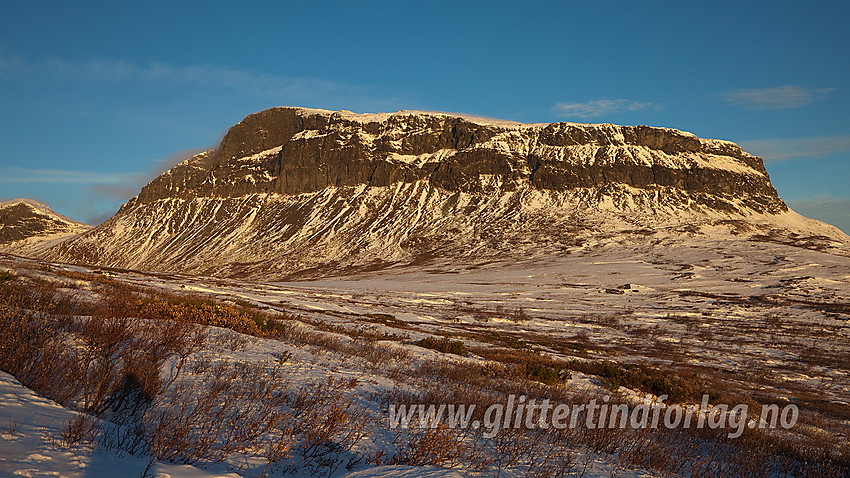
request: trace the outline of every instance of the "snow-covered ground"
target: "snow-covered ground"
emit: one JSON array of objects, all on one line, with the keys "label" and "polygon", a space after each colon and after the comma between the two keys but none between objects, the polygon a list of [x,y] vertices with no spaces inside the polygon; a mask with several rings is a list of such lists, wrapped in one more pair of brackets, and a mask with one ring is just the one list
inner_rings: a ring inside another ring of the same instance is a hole
[{"label": "snow-covered ground", "polygon": [[[158,461],[100,445],[101,439],[70,444],[63,437],[69,427],[81,414],[39,396],[6,373],[0,371],[0,476],[57,476],[78,477],[145,476],[162,478],[261,476],[265,466],[260,449],[256,455],[242,454],[225,462],[202,468]],[[379,425],[351,450],[366,457],[378,450],[393,446],[397,431],[386,429],[384,410],[378,396],[401,385],[387,375],[391,364],[377,367],[366,364],[361,357],[349,356],[324,349],[278,340],[246,336],[229,330],[209,326],[210,337],[203,348],[195,351],[191,360],[199,363],[255,365],[280,364],[282,371],[274,378],[291,390],[312,388],[332,378],[350,383],[348,392]],[[170,279],[131,272],[106,271],[77,266],[37,263],[27,260],[3,256],[1,270],[13,270],[24,275],[62,281],[64,291],[84,297],[89,296],[93,284],[77,275],[69,278],[62,273],[88,273],[94,271],[118,281],[145,285],[168,290],[212,294],[223,300],[255,300],[256,289],[216,280],[193,282],[185,279]],[[461,465],[452,470],[424,466],[376,466],[358,459],[346,470],[344,452],[337,465],[326,469],[295,460],[289,468],[274,467],[268,470],[271,476],[296,476],[370,477],[449,478],[467,476],[468,469]],[[616,458],[579,452],[581,463],[587,477],[610,476],[614,469],[623,477],[648,477],[653,475],[637,470],[630,470],[616,463]],[[303,295],[309,298],[300,303],[306,308],[313,306],[317,317],[323,317],[327,311],[345,312],[353,309],[333,303],[347,296],[343,293],[328,292],[320,302],[311,294],[269,286],[282,296]],[[446,357],[442,354],[407,343],[396,343],[389,339],[381,344],[405,350],[410,364],[423,360],[478,362],[476,357]],[[198,390],[207,387],[203,373],[187,367],[180,380]],[[576,388],[601,390],[598,381],[578,378],[573,381]],[[500,476],[522,476],[506,469]],[[331,332],[327,334],[345,340],[347,336]],[[224,292],[234,286],[238,293]]]},{"label": "snow-covered ground", "polygon": [[[473,336],[494,333],[512,336],[557,355],[572,357],[569,350],[553,348],[553,342],[580,342],[591,356],[655,362],[660,365],[702,367],[733,374],[725,379],[746,381],[755,372],[776,375],[769,385],[776,394],[787,388],[818,389],[818,395],[850,405],[850,370],[821,366],[811,355],[817,351],[836,359],[850,355],[850,259],[842,255],[773,242],[735,241],[722,237],[714,239],[668,240],[651,245],[636,245],[613,241],[582,252],[520,262],[487,261],[476,265],[437,264],[426,269],[411,267],[392,268],[341,278],[278,283],[257,283],[205,278],[131,273],[114,275],[132,283],[209,294],[223,300],[245,300],[262,307],[288,311],[350,328],[361,327],[389,333],[408,334],[413,340],[436,334],[460,338],[472,344],[485,344]],[[392,322],[376,320],[368,314],[388,314]]]},{"label": "snow-covered ground", "polygon": [[0,477],[28,477],[109,478],[119,476],[143,476],[147,468],[150,477],[163,478],[232,478],[240,475],[223,471],[204,470],[186,465],[177,465],[152,461],[147,457],[137,457],[99,450],[84,446],[67,448],[59,445],[65,424],[75,419],[78,414],[38,395],[23,386],[9,374],[0,371]]},{"label": "snow-covered ground", "polygon": [[[844,419],[829,421],[819,433],[850,437],[850,372],[846,359],[850,354],[850,260],[842,254],[770,241],[733,241],[726,237],[682,238],[647,245],[609,241],[576,253],[512,263],[485,262],[475,265],[436,264],[428,268],[396,267],[341,278],[291,282],[265,283],[44,263],[8,256],[0,256],[0,266],[13,270],[25,265],[33,275],[61,276],[63,271],[94,273],[124,283],[165,291],[201,294],[225,302],[246,302],[263,309],[285,311],[326,326],[385,335],[383,343],[405,351],[411,362],[446,356],[411,343],[427,336],[444,336],[463,341],[468,348],[504,346],[507,337],[549,356],[577,360],[612,359],[622,362],[647,363],[671,370],[691,371],[741,393],[788,399],[815,413],[826,403]],[[54,438],[77,413],[43,400],[5,374],[0,377],[0,476],[110,476],[118,468],[127,476],[140,475],[150,462],[145,458],[117,455],[109,450],[61,447]],[[233,362],[258,363],[289,355],[288,375],[294,386],[315,383],[331,377],[356,381],[351,393],[378,415],[382,407],[370,399],[395,386],[394,380],[377,369],[364,366],[363,360],[269,339],[251,339],[240,347],[228,348],[225,340],[215,341],[197,355]],[[242,464],[232,462],[205,470],[154,462],[150,476],[256,476],[259,465],[249,460]],[[422,467],[373,467],[360,463],[351,470],[339,469],[332,476],[371,477],[456,477],[462,472]],[[620,469],[615,457],[593,456],[588,476],[650,476],[643,471]],[[602,390],[600,380],[576,372],[563,387],[587,393]],[[357,445],[364,452],[392,441],[386,430]],[[484,359],[473,353],[450,360],[480,362]],[[217,329],[219,336],[236,333]]]}]

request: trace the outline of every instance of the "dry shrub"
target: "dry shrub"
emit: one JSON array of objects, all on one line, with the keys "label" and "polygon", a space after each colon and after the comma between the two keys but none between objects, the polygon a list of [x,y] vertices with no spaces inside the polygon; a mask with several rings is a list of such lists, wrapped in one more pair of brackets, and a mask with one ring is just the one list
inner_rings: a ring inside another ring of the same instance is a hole
[{"label": "dry shrub", "polygon": [[61,445],[69,448],[79,445],[94,442],[98,435],[100,430],[97,419],[85,413],[79,413],[76,417],[66,422],[59,437]]},{"label": "dry shrub", "polygon": [[[136,400],[128,402],[128,396],[137,393],[148,402],[161,393],[178,378],[188,357],[204,343],[207,335],[205,331],[190,323],[171,321],[148,322],[123,317],[95,316],[80,320],[72,330],[81,344],[69,353],[74,357],[75,367],[70,371],[81,385],[81,405],[83,409],[99,415],[110,408],[115,410],[140,403]],[[168,360],[176,361],[166,377],[162,377],[161,373]]]},{"label": "dry shrub", "polygon": [[304,461],[304,466],[313,468],[334,467],[339,466],[342,456],[351,450],[361,440],[371,433],[376,418],[364,408],[358,406],[351,392],[357,384],[357,380],[337,379],[329,377],[326,381],[302,387],[295,393],[291,404],[295,414],[295,422],[294,433],[298,441],[295,449]]},{"label": "dry shrub", "polygon": [[210,338],[210,344],[224,349],[236,352],[244,351],[250,343],[256,343],[257,338],[252,336],[231,331],[230,330],[219,333],[212,334]]},{"label": "dry shrub", "polygon": [[[191,323],[182,321],[150,321],[130,319],[140,298],[131,290],[109,290],[96,302],[81,301],[58,289],[58,284],[38,279],[6,279],[0,287],[0,368],[13,374],[26,386],[64,405],[70,405],[79,400],[82,409],[98,415],[124,399],[128,388],[138,388],[150,399],[163,391],[178,377],[187,358],[204,343],[206,332]],[[159,374],[168,361],[173,359],[175,363],[168,377],[162,378]],[[87,317],[74,318],[71,314],[89,313]]]},{"label": "dry shrub", "polygon": [[[847,447],[832,446],[829,451],[809,440],[790,439],[786,434],[747,429],[739,439],[727,439],[727,430],[666,429],[650,430],[591,429],[580,426],[574,429],[550,430],[547,438],[538,430],[502,430],[497,437],[486,442],[482,454],[488,458],[477,461],[495,470],[519,466],[525,475],[534,476],[535,470],[547,470],[538,476],[558,476],[570,473],[573,455],[568,450],[581,448],[600,454],[618,457],[623,466],[653,470],[663,476],[687,475],[704,477],[735,476],[763,476],[765,470],[777,476],[845,476],[850,472]],[[593,396],[582,394],[575,396],[565,387],[553,386],[531,381],[518,372],[514,363],[480,365],[425,361],[397,373],[395,377],[410,384],[410,390],[394,389],[380,397],[383,404],[421,404],[460,403],[477,405],[473,418],[480,419],[484,409],[492,403],[504,403],[507,395],[526,395],[528,399],[546,399],[565,404],[587,403]],[[539,442],[549,441],[547,445],[523,458],[527,446],[522,443],[530,437]],[[439,437],[413,434],[412,444],[434,445]],[[402,450],[398,459],[420,456],[441,456],[435,452],[426,453],[427,447],[421,452]],[[443,435],[443,446],[450,444]],[[573,473],[581,474],[580,465]],[[503,432],[509,434],[503,439],[499,437]],[[410,448],[403,440],[400,446]],[[451,456],[452,449],[443,451]],[[516,358],[512,351],[509,358]]]},{"label": "dry shrub", "polygon": [[7,435],[14,437],[17,433],[20,425],[20,421],[11,419],[13,418],[9,414],[6,424],[5,430]]},{"label": "dry shrub", "polygon": [[78,347],[75,351],[79,368],[77,373],[82,382],[82,406],[84,410],[95,412],[103,410],[107,396],[119,386],[119,382],[123,376],[121,367],[132,343],[132,321],[126,318],[112,317],[93,317],[83,321],[77,332],[83,347]]},{"label": "dry shrub", "polygon": [[560,443],[557,434],[546,430],[531,430],[510,428],[501,430],[495,437],[486,441],[484,451],[488,459],[487,464],[491,470],[495,471],[497,477],[506,470],[522,471],[524,476],[535,477],[559,478],[572,475],[575,470],[575,459],[574,452]]},{"label": "dry shrub", "polygon": [[466,439],[466,431],[454,428],[450,428],[444,424],[440,424],[436,427],[430,428],[409,430],[407,434],[399,435],[397,446],[399,451],[392,459],[391,463],[416,466],[433,466],[450,468],[473,462],[475,457],[472,453],[473,449]]},{"label": "dry shrub", "polygon": [[72,369],[73,361],[67,352],[62,333],[65,321],[47,314],[58,308],[54,290],[43,283],[35,284],[26,284],[18,280],[10,279],[0,284],[0,369],[11,373],[24,385],[60,403],[66,403],[75,396],[79,388],[78,383],[67,372]]},{"label": "dry shrub", "polygon": [[[570,449],[564,446],[565,440],[557,432],[538,429],[512,428],[501,429],[494,437],[485,439],[481,435],[485,430],[462,429],[451,428],[451,424],[441,423],[434,428],[412,429],[399,436],[396,443],[397,453],[381,463],[389,463],[453,467],[462,466],[468,470],[486,471],[497,476],[508,470],[525,476],[556,477],[567,476],[574,468],[574,455]],[[484,413],[491,404],[504,403],[504,397],[485,388],[458,385],[448,387],[442,386],[425,386],[411,390],[395,389],[387,392],[380,397],[384,405],[391,403],[408,407],[424,404],[455,404],[474,405],[475,409],[469,418],[483,424]],[[533,395],[535,389],[524,389]],[[514,394],[520,390],[510,390]]]},{"label": "dry shrub", "polygon": [[[376,341],[384,336],[372,331],[308,323],[290,316],[275,319],[242,306],[223,305],[190,297],[145,294],[110,280],[94,281],[91,288],[98,301],[73,300],[55,284],[41,279],[4,276],[0,282],[0,366],[40,393],[67,405],[78,398],[89,409],[127,426],[101,428],[99,440],[111,447],[186,463],[207,464],[244,452],[264,452],[268,469],[297,456],[307,468],[333,470],[346,460],[356,460],[355,445],[371,431],[372,418],[352,398],[353,383],[336,379],[292,392],[275,377],[273,365],[225,365],[210,360],[194,362],[188,358],[197,345],[191,324],[217,325],[256,335],[273,336],[340,354],[365,358],[372,368],[403,362],[406,355]],[[813,437],[748,431],[738,440],[725,439],[722,432],[669,430],[637,431],[575,429],[561,431],[505,430],[493,441],[484,441],[469,432],[441,427],[413,432],[400,438],[398,454],[390,460],[378,452],[373,461],[450,466],[463,464],[473,469],[518,470],[529,476],[560,476],[570,469],[572,458],[567,449],[577,447],[616,455],[625,465],[653,470],[662,475],[731,476],[846,476],[850,473],[850,452],[844,443],[817,444]],[[392,368],[393,377],[423,391],[403,399],[419,403],[475,403],[479,414],[490,404],[509,394],[570,403],[592,397],[572,397],[566,388],[528,380],[536,374],[527,366],[535,358],[526,351],[491,352],[489,358],[502,362],[476,365],[425,361]],[[607,369],[599,362],[586,371],[631,387],[674,391],[681,383],[665,383],[659,371],[621,366]],[[62,440],[70,444],[93,440],[90,418],[78,418],[67,426]],[[183,364],[202,376],[196,389],[178,379]],[[688,379],[682,388],[685,396],[702,390]],[[160,377],[159,372],[171,362],[171,376]],[[87,316],[71,322],[70,315]],[[143,315],[148,321],[130,320]]]},{"label": "dry shrub", "polygon": [[260,314],[251,312],[244,308],[234,306],[218,304],[212,301],[191,300],[187,298],[157,296],[152,298],[140,305],[137,314],[139,318],[157,320],[171,320],[227,328],[242,333],[258,336],[263,336],[263,327],[266,319]]},{"label": "dry shrub", "polygon": [[639,364],[623,364],[608,360],[604,361],[583,361],[573,360],[567,365],[570,369],[590,375],[595,375],[605,379],[610,388],[615,391],[621,386],[658,395],[667,395],[670,402],[684,403],[690,400],[699,401],[704,394],[712,395],[712,400],[719,398],[701,380],[693,379],[689,381],[678,375],[667,370],[663,371]]},{"label": "dry shrub", "polygon": [[467,355],[468,351],[462,341],[451,340],[446,338],[427,337],[414,343],[415,344],[428,349],[436,350],[441,352],[463,356]]},{"label": "dry shrub", "polygon": [[410,354],[405,350],[391,344],[385,343],[381,343],[369,340],[355,340],[342,349],[351,355],[365,360],[361,363],[367,371],[378,373],[386,373],[391,366],[405,363],[409,358]]},{"label": "dry shrub", "polygon": [[285,410],[287,381],[279,364],[263,362],[252,364],[218,362],[212,365],[201,379],[201,386],[188,382],[179,383],[155,401],[141,419],[144,438],[149,453],[158,459],[187,464],[210,464],[224,461],[233,454],[245,452],[268,443],[274,443],[277,450],[283,450],[288,443],[286,429],[291,415]]},{"label": "dry shrub", "polygon": [[301,324],[285,324],[278,322],[275,328],[273,337],[284,342],[288,343],[313,346],[325,351],[341,351],[344,347],[344,337],[335,336],[331,334],[318,332]]},{"label": "dry shrub", "polygon": [[506,365],[506,370],[513,379],[528,379],[538,381],[552,386],[570,379],[570,375],[567,362],[550,357],[528,349],[475,349],[474,352],[496,362]]}]

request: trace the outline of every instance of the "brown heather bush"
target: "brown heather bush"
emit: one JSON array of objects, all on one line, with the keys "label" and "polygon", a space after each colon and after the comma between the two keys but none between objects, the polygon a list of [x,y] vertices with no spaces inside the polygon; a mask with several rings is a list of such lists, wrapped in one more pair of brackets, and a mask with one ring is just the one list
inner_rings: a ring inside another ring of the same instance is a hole
[{"label": "brown heather bush", "polygon": [[557,435],[551,431],[540,430],[505,429],[491,439],[485,442],[485,447],[483,451],[488,458],[488,464],[497,477],[509,469],[519,469],[524,471],[524,476],[542,478],[559,478],[576,475],[575,453],[572,449],[559,442]]},{"label": "brown heather bush", "polygon": [[[574,469],[574,455],[570,447],[565,446],[557,435],[545,430],[505,429],[491,439],[484,439],[481,435],[483,431],[455,429],[442,424],[433,428],[402,430],[396,439],[396,454],[377,462],[423,466],[460,467],[472,473],[482,473],[486,476],[498,476],[510,469],[513,475],[520,469],[524,476],[547,477],[567,477]],[[470,418],[482,422],[486,408],[504,399],[488,390],[456,385],[452,388],[432,387],[414,391],[398,389],[387,392],[382,398],[384,404],[392,403],[398,405],[414,406],[418,404],[475,404],[475,409]]]},{"label": "brown heather bush", "polygon": [[621,386],[632,389],[653,394],[657,396],[668,395],[668,403],[681,403],[699,401],[704,394],[710,394],[715,401],[719,396],[714,394],[703,384],[697,381],[687,382],[674,374],[666,373],[659,370],[638,364],[622,364],[612,361],[576,361],[569,362],[568,367],[573,370],[603,378],[614,392]]},{"label": "brown heather bush", "polygon": [[97,419],[85,413],[78,413],[76,417],[66,422],[59,437],[59,442],[62,446],[70,448],[83,444],[89,444],[95,441],[100,432]]},{"label": "brown heather bush", "polygon": [[469,439],[467,431],[448,427],[443,423],[434,428],[412,429],[398,435],[396,441],[397,453],[387,463],[415,466],[433,466],[447,468],[476,466],[479,459],[484,457],[479,454],[475,453],[474,443]]},{"label": "brown heather bush", "polygon": [[138,308],[137,317],[142,319],[161,320],[171,320],[225,328],[249,335],[262,336],[265,319],[260,313],[252,313],[242,308],[235,306],[217,304],[211,301],[202,301],[171,297],[167,298],[156,296],[140,304]]},{"label": "brown heather bush", "polygon": [[[507,436],[482,441],[486,449],[476,448],[476,455],[466,462],[468,467],[484,467],[488,476],[498,476],[502,469],[521,463],[526,476],[578,476],[588,470],[575,460],[574,450],[617,457],[625,467],[649,469],[662,476],[736,477],[783,476],[825,476],[829,477],[850,476],[850,456],[848,447],[791,437],[785,433],[747,429],[739,439],[728,439],[726,430],[697,429],[671,430],[590,429],[581,426],[574,429],[550,430],[544,435],[542,430],[502,430]],[[471,419],[481,419],[487,407],[495,403],[504,403],[508,394],[525,395],[531,400],[550,399],[554,402],[568,404],[585,403],[593,397],[560,386],[541,383],[517,373],[514,364],[458,364],[450,362],[421,362],[417,365],[399,371],[394,377],[407,385],[377,396],[384,407],[391,403],[398,405],[457,403],[477,405]],[[439,432],[419,430],[400,438],[398,456],[392,458],[400,462],[421,456],[452,457],[459,451],[451,440],[453,431]],[[549,443],[537,449],[528,450],[529,436],[536,443]],[[447,449],[433,451],[434,443],[442,443]],[[394,462],[382,454],[381,463]],[[759,413],[753,402],[750,413]],[[609,404],[620,403],[615,395]],[[547,470],[537,475],[533,470]],[[425,450],[415,450],[421,444]]]},{"label": "brown heather bush", "polygon": [[473,352],[490,360],[507,365],[510,374],[516,378],[534,380],[550,385],[561,383],[570,379],[569,364],[565,361],[541,354],[536,351],[528,349],[508,349],[476,348]]},{"label": "brown heather bush", "polygon": [[66,403],[74,397],[79,390],[79,386],[67,372],[73,365],[73,359],[67,352],[63,337],[63,329],[67,322],[64,318],[56,318],[47,315],[58,308],[55,299],[55,292],[42,283],[25,284],[18,279],[11,279],[0,283],[0,369],[12,374],[23,384],[60,403]]},{"label": "brown heather bush", "polygon": [[276,444],[285,443],[287,436],[285,432],[291,414],[286,410],[288,382],[278,364],[264,362],[252,364],[217,362],[196,383],[182,382],[160,396],[140,419],[146,451],[157,459],[187,464],[209,464],[222,462],[235,453],[243,453],[271,442]]},{"label": "brown heather bush", "polygon": [[[397,359],[404,353],[371,340],[346,341],[293,324],[293,316],[270,316],[241,305],[223,305],[194,297],[148,293],[135,288],[123,288],[110,278],[95,281],[91,291],[98,300],[79,300],[58,289],[63,284],[28,278],[9,277],[0,284],[0,367],[18,377],[25,385],[66,405],[86,411],[67,424],[56,442],[67,446],[96,441],[105,447],[179,463],[205,465],[223,461],[237,454],[263,450],[267,470],[303,466],[316,470],[354,464],[358,458],[350,449],[371,431],[375,419],[350,395],[356,381],[331,380],[293,390],[281,369],[286,357],[273,363],[231,364],[192,355],[207,341],[208,333],[198,325],[213,325],[257,336],[278,336],[367,358],[376,367],[389,357]],[[180,381],[184,368],[199,376],[192,382]],[[169,375],[160,374],[168,365]],[[82,281],[89,276],[73,277]]]}]

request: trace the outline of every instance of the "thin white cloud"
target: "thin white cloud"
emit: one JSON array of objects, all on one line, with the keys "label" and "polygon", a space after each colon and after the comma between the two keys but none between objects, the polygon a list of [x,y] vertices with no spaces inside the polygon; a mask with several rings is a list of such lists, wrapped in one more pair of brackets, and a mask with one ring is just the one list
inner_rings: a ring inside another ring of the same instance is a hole
[{"label": "thin white cloud", "polygon": [[5,169],[4,173],[0,178],[0,183],[48,183],[81,184],[118,184],[135,180],[139,177],[139,173],[131,172],[104,172],[67,170],[43,168],[34,169],[11,166]]},{"label": "thin white cloud", "polygon": [[94,193],[125,201],[138,194],[143,187],[154,179],[183,161],[190,158],[203,151],[202,149],[190,149],[178,151],[162,159],[150,160],[154,163],[154,167],[147,171],[130,174],[123,181],[116,183],[101,183],[93,184],[91,189]]},{"label": "thin white cloud", "polygon": [[798,201],[788,201],[788,204],[792,209],[805,216],[820,220],[828,223],[834,225],[846,233],[850,234],[850,198],[818,198]]},{"label": "thin white cloud", "polygon": [[652,108],[657,108],[657,106],[648,102],[640,102],[623,99],[600,99],[579,103],[566,103],[560,102],[556,104],[554,108],[556,112],[565,117],[577,117],[584,118],[597,117],[616,112],[627,111],[634,111]]},{"label": "thin white cloud", "polygon": [[739,144],[744,150],[762,157],[767,162],[773,162],[806,158],[828,156],[833,154],[850,152],[850,135],[838,135],[840,136],[766,139],[740,142]]},{"label": "thin white cloud", "polygon": [[51,59],[35,60],[10,55],[0,51],[0,81],[27,82],[47,81],[66,83],[75,83],[84,87],[99,87],[122,84],[153,84],[199,88],[209,88],[234,91],[289,104],[302,102],[365,105],[372,107],[384,107],[400,104],[401,99],[367,86],[353,85],[317,78],[273,74],[212,64],[178,65],[160,62],[140,63],[117,59],[96,59],[78,61],[55,58]]},{"label": "thin white cloud", "polygon": [[15,166],[6,167],[3,174],[0,178],[0,183],[10,183],[23,184],[30,183],[53,184],[73,184],[90,186],[91,190],[96,194],[109,196],[117,199],[126,200],[137,194],[142,187],[161,174],[187,159],[203,151],[199,149],[190,149],[178,151],[162,159],[152,159],[153,166],[148,171],[106,172],[71,170],[47,168],[23,168]]},{"label": "thin white cloud", "polygon": [[787,85],[775,87],[758,89],[739,89],[719,93],[720,97],[728,103],[754,110],[777,110],[799,108],[813,103],[825,99],[835,88],[812,89],[802,86]]}]

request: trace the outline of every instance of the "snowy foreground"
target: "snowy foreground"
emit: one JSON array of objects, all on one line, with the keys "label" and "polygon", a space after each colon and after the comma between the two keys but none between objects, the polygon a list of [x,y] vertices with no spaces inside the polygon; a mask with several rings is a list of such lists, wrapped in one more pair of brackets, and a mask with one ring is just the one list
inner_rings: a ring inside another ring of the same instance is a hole
[{"label": "snowy foreground", "polygon": [[[83,448],[65,448],[56,444],[64,425],[76,418],[77,413],[62,407],[52,401],[42,398],[23,386],[7,373],[0,372],[0,409],[3,417],[0,432],[0,476],[43,477],[53,476],[90,477],[141,476],[151,463],[147,458],[105,453]],[[201,470],[191,466],[154,463],[150,469],[151,476],[163,478],[170,477],[200,478],[213,477],[235,477],[239,474]]]},{"label": "snowy foreground", "polygon": [[[299,330],[325,335],[353,348],[367,337],[385,350],[398,351],[397,361],[371,363],[362,356],[346,355],[346,347],[330,350],[314,342],[252,337],[208,326],[209,340],[190,357],[199,363],[279,364],[280,376],[290,389],[309,388],[333,378],[350,384],[344,393],[373,417],[375,428],[329,467],[299,466],[269,468],[276,476],[425,477],[460,477],[472,470],[399,465],[384,467],[374,453],[396,447],[399,432],[388,428],[386,394],[397,389],[411,390],[416,380],[399,379],[398,370],[431,361],[484,366],[494,361],[491,350],[517,351],[580,364],[603,360],[651,365],[664,373],[693,377],[733,398],[754,397],[762,403],[796,403],[802,411],[804,426],[793,431],[800,440],[816,437],[837,451],[850,435],[850,371],[846,359],[850,351],[850,260],[842,255],[777,243],[715,241],[700,244],[672,243],[664,247],[640,249],[612,245],[605,249],[522,264],[483,263],[477,266],[391,269],[339,279],[266,284],[47,263],[0,255],[0,272],[60,282],[64,293],[96,300],[96,278],[150,291],[191,294],[275,313],[296,314]],[[0,476],[135,476],[166,477],[261,476],[264,470],[263,451],[243,451],[219,463],[197,467],[157,461],[83,442],[68,446],[61,437],[80,413],[38,396],[8,374],[0,372]],[[582,445],[573,450],[576,467],[570,476],[659,476],[620,460],[617,453],[596,452]],[[607,381],[577,366],[557,387],[565,393],[612,394],[626,401],[647,392],[622,386],[615,394]],[[464,343],[467,353],[453,355],[415,345],[426,337],[444,337]],[[179,380],[190,385],[204,377],[201,368],[186,367]],[[526,476],[507,467],[498,476]],[[700,476],[680,469],[679,476]]]},{"label": "snowy foreground", "polygon": [[[226,471],[225,466],[220,465],[207,469],[159,462],[148,457],[137,457],[84,447],[67,448],[58,444],[64,425],[76,418],[78,414],[38,395],[23,386],[7,373],[0,372],[0,409],[3,415],[0,430],[0,477],[31,477],[108,478],[120,476],[149,476],[155,478],[230,478],[253,475]],[[333,475],[351,478],[459,478],[463,475],[457,471],[418,466],[379,466],[352,472],[341,471]],[[596,471],[590,471],[585,477],[610,476],[610,466],[600,462],[594,464]],[[651,476],[639,473],[617,474],[617,476]],[[305,472],[286,476],[314,476]]]},{"label": "snowy foreground", "polygon": [[[123,476],[143,476],[146,469],[151,477],[158,478],[224,478],[241,476],[233,472],[205,470],[186,465],[177,465],[154,462],[143,457],[122,456],[85,449],[66,449],[51,444],[50,438],[61,435],[61,425],[74,419],[77,414],[35,394],[21,385],[9,375],[0,371],[0,404],[5,416],[0,439],[2,454],[0,458],[0,476],[42,477],[57,476],[93,478]],[[431,469],[424,467],[393,466],[376,468],[344,475],[353,478],[403,477],[412,478],[452,478],[462,476],[455,471]]]},{"label": "snowy foreground", "polygon": [[[21,385],[7,373],[0,372],[0,408],[4,414],[0,438],[0,477],[66,477],[107,478],[119,476],[144,476],[147,469],[148,476],[156,478],[229,478],[242,476],[237,473],[220,470],[208,470],[186,465],[177,465],[157,462],[144,457],[136,457],[82,448],[67,449],[52,442],[62,433],[62,426],[76,417],[77,413],[62,407],[51,401],[40,397]],[[342,474],[352,478],[400,477],[415,478],[452,478],[462,476],[454,471],[433,469],[425,467],[389,466]]]}]

